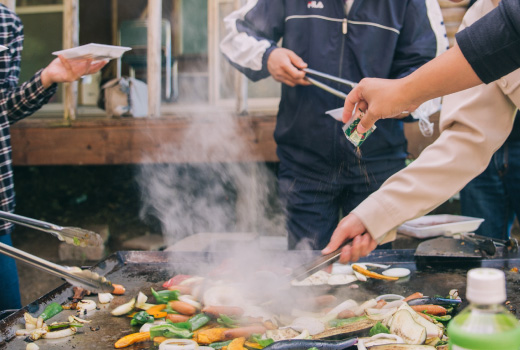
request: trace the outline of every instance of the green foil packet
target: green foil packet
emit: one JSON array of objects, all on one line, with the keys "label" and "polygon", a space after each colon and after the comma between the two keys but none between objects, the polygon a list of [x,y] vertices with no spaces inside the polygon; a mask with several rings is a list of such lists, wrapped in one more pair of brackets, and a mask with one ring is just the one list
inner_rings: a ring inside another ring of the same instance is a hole
[{"label": "green foil packet", "polygon": [[343,127],[343,130],[347,139],[355,146],[358,147],[368,138],[376,128],[375,124],[365,133],[358,133],[357,129],[357,125],[358,125],[360,121],[359,117],[352,122],[353,123],[347,124]]}]

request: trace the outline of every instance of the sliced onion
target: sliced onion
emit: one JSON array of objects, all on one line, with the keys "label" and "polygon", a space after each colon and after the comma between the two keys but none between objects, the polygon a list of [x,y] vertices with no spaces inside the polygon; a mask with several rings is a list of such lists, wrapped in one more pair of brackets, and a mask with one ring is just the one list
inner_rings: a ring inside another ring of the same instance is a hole
[{"label": "sliced onion", "polygon": [[394,294],[384,294],[375,298],[376,301],[383,300],[387,301],[392,300],[402,300],[406,297],[400,295]]},{"label": "sliced onion", "polygon": [[34,343],[28,343],[26,347],[26,350],[38,350],[40,349],[38,345]]},{"label": "sliced onion", "polygon": [[159,346],[159,350],[195,350],[198,348],[198,344],[193,340],[189,339],[169,339],[162,342]]},{"label": "sliced onion", "polygon": [[96,309],[97,306],[95,302],[91,300],[82,300],[78,302],[77,305],[78,310],[85,310],[90,311]]},{"label": "sliced onion", "polygon": [[151,327],[167,324],[167,322],[163,320],[158,320],[151,323],[146,323],[142,325],[139,331],[140,332],[149,332]]},{"label": "sliced onion", "polygon": [[44,321],[42,317],[41,316],[37,318],[36,329],[39,329],[43,327]]},{"label": "sliced onion", "polygon": [[134,298],[133,297],[130,301],[117,307],[111,311],[111,314],[115,316],[119,316],[124,315],[132,311],[134,307],[136,299]]},{"label": "sliced onion", "polygon": [[311,337],[311,336],[308,330],[303,330],[299,335],[291,339],[294,339],[292,340],[301,339],[307,339]]},{"label": "sliced onion", "polygon": [[93,321],[89,320],[82,319],[73,315],[70,315],[68,319],[70,323],[74,322],[75,321],[83,324],[92,322]]},{"label": "sliced onion", "polygon": [[377,301],[374,299],[370,299],[362,304],[356,308],[352,310],[356,316],[361,316],[367,308],[372,308],[377,305]]},{"label": "sliced onion", "polygon": [[26,312],[25,314],[24,312],[24,318],[27,326],[27,324],[37,325],[37,318],[33,317],[33,316]]},{"label": "sliced onion", "polygon": [[325,325],[319,319],[312,317],[307,317],[298,317],[288,326],[296,331],[301,332],[307,330],[310,335],[314,335],[323,332],[325,329]]},{"label": "sliced onion", "polygon": [[381,308],[384,309],[385,309],[397,307],[397,308],[406,303],[402,300],[396,300],[391,302],[390,302],[386,304]]},{"label": "sliced onion", "polygon": [[[366,309],[367,314],[369,318],[373,320],[380,321],[390,317],[396,312],[397,312],[397,308],[387,309],[375,309],[369,308],[371,309]],[[377,310],[379,312],[374,312]]]},{"label": "sliced onion", "polygon": [[357,302],[351,299],[350,299],[341,303],[337,306],[327,313],[327,315],[336,315],[340,313],[340,312],[348,309],[349,310],[353,310],[358,307],[358,306]]},{"label": "sliced onion", "polygon": [[35,329],[17,329],[15,333],[16,336],[27,336],[31,334],[34,330]]},{"label": "sliced onion", "polygon": [[195,301],[191,295],[180,295],[178,299],[183,302],[187,303],[195,307],[195,308],[200,310],[202,307],[202,306],[199,302]]},{"label": "sliced onion", "polygon": [[98,297],[99,303],[103,304],[110,303],[110,301],[115,297],[110,293],[98,293]]},{"label": "sliced onion", "polygon": [[65,329],[57,331],[51,332],[47,332],[41,336],[44,338],[47,339],[56,339],[65,337],[70,336],[76,333],[77,330],[76,327],[70,327]]}]

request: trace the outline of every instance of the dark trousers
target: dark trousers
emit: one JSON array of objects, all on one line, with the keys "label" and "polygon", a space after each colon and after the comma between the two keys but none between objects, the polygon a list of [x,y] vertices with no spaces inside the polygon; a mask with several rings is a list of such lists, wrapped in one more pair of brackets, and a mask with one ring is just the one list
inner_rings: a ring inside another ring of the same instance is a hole
[{"label": "dark trousers", "polygon": [[282,204],[285,209],[288,235],[288,249],[306,249],[321,250],[328,244],[329,240],[341,217],[346,215],[372,193],[377,190],[386,179],[404,167],[404,160],[379,161],[373,166],[363,164],[344,167],[337,171],[320,178],[311,172],[307,173],[297,172],[294,168],[281,163],[279,171],[279,187]]},{"label": "dark trousers", "polygon": [[485,220],[475,233],[493,238],[504,239],[508,239],[510,235],[510,231],[515,217],[520,215],[520,141],[509,141],[502,146],[493,156],[486,170],[481,174],[470,182],[461,192],[461,209],[463,215],[475,217],[484,218]]},{"label": "dark trousers", "polygon": [[[18,274],[15,260],[0,253],[0,278],[1,282],[0,293],[0,310],[13,309],[17,309],[21,308],[21,302],[20,295]],[[11,236],[10,234],[0,235],[0,242],[12,246]]]}]

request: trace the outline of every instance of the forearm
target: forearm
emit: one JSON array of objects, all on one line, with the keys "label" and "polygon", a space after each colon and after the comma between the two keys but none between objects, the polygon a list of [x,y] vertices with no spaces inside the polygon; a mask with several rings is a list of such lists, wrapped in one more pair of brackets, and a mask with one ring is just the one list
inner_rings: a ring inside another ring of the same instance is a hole
[{"label": "forearm", "polygon": [[400,89],[401,93],[410,95],[410,101],[417,105],[429,100],[473,87],[482,83],[467,61],[464,57],[458,46],[454,46],[453,48],[421,67],[410,75],[402,79],[401,87]]}]

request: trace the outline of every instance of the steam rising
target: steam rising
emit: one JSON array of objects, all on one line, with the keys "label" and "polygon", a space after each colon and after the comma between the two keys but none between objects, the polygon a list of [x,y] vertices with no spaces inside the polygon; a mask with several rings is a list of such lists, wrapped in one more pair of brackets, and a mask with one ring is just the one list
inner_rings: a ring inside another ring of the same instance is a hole
[{"label": "steam rising", "polygon": [[[185,164],[154,164],[141,167],[138,178],[142,196],[141,218],[154,217],[160,221],[163,235],[167,244],[171,245],[189,235],[204,232],[252,232],[264,235],[284,234],[285,230],[284,219],[280,209],[273,213],[273,203],[276,199],[276,177],[264,163],[236,163],[231,161],[238,159],[246,161],[251,158],[252,152],[246,139],[254,134],[239,124],[239,118],[225,113],[212,113],[210,117],[190,116],[186,119],[189,124],[179,146],[174,149],[161,149],[164,155],[173,154]],[[195,159],[197,164],[188,164]],[[157,160],[157,155],[152,156]]]}]

